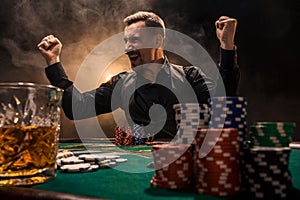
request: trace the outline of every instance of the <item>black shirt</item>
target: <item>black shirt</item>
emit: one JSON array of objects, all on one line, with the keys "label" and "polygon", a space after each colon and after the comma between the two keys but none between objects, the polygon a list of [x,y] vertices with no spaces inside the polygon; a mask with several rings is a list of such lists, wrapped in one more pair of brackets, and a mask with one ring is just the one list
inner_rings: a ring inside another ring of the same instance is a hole
[{"label": "black shirt", "polygon": [[[217,82],[202,72],[200,68],[193,66],[181,66],[170,63],[166,60],[162,66],[155,83],[151,83],[137,72],[123,72],[116,75],[107,82],[102,84],[94,90],[87,92],[81,93],[74,87],[73,82],[69,80],[60,62],[46,68],[46,74],[52,85],[59,87],[64,89],[62,107],[66,115],[70,119],[82,119],[96,116],[97,115],[110,112],[118,108],[122,108],[125,112],[129,124],[135,123],[144,125],[146,129],[145,131],[151,134],[156,134],[155,138],[170,138],[176,135],[177,130],[173,105],[177,103],[186,103],[190,102],[207,103],[210,96],[214,94],[217,87]],[[222,80],[224,84],[227,96],[236,96],[240,77],[240,71],[236,61],[236,56],[235,51],[221,50],[221,61],[218,67]]]}]

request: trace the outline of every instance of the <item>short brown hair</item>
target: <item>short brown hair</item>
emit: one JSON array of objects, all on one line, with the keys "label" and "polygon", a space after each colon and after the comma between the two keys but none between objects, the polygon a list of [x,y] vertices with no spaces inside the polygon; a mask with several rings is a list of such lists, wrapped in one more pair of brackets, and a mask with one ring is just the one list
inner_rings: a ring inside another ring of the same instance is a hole
[{"label": "short brown hair", "polygon": [[152,12],[143,11],[139,11],[135,13],[124,18],[123,22],[128,26],[132,24],[140,21],[144,21],[147,28],[148,27],[158,27],[163,29],[159,32],[165,39],[165,28],[164,21],[156,14]]}]

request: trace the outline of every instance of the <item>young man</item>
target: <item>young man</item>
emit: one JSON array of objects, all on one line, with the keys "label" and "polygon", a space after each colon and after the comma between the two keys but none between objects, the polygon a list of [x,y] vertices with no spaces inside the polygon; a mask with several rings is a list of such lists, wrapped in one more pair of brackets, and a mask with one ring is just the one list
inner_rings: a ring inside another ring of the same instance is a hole
[{"label": "young man", "polygon": [[[205,74],[198,67],[192,66],[181,66],[170,63],[164,53],[165,27],[163,20],[156,13],[140,11],[129,16],[124,19],[125,27],[124,31],[125,53],[127,54],[131,64],[132,72],[124,72],[116,75],[107,82],[102,84],[96,89],[89,92],[81,93],[73,86],[73,82],[69,80],[60,61],[60,56],[62,45],[58,38],[52,35],[46,36],[38,45],[39,50],[46,60],[48,66],[46,69],[46,74],[51,84],[64,89],[64,93],[62,105],[64,112],[69,119],[82,119],[95,116],[101,114],[111,112],[119,107],[123,109],[130,124],[134,123],[146,126],[146,131],[158,138],[171,138],[176,134],[177,130],[173,105],[179,102],[190,102],[193,97],[187,92],[187,86],[191,87],[198,103],[206,103],[216,87],[216,83]],[[220,42],[221,52],[221,61],[219,66],[219,70],[226,89],[227,95],[234,96],[237,92],[240,73],[235,57],[235,50],[234,37],[238,20],[225,16],[221,16],[215,23],[217,36]],[[165,109],[165,113],[161,111],[161,105]]]}]

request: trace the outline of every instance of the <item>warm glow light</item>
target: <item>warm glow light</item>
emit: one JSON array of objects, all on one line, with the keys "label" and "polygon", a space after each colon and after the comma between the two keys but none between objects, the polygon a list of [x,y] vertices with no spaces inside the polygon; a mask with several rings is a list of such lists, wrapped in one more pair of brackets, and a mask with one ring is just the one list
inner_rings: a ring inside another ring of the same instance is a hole
[{"label": "warm glow light", "polygon": [[108,74],[105,79],[105,82],[109,81],[113,76],[113,74]]}]

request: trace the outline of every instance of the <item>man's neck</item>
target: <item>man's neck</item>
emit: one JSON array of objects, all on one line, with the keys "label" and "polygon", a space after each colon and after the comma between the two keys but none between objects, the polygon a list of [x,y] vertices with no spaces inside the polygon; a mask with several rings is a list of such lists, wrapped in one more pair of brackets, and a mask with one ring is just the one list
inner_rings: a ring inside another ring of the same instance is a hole
[{"label": "man's neck", "polygon": [[157,76],[161,69],[161,64],[153,63],[149,64],[148,63],[147,67],[144,67],[141,71],[142,76],[146,79],[150,81],[151,83],[155,83],[157,78]]},{"label": "man's neck", "polygon": [[159,58],[160,59],[155,59],[149,63],[145,64],[142,65],[134,68],[134,72],[135,71],[146,79],[150,81],[151,83],[155,83],[157,78],[157,76],[161,69],[163,64],[164,64],[165,60],[164,55],[160,55]]}]

